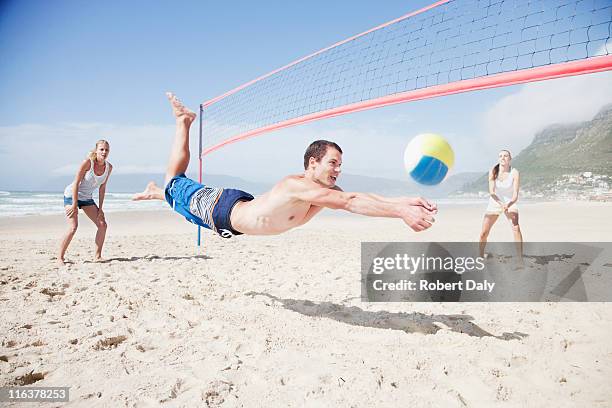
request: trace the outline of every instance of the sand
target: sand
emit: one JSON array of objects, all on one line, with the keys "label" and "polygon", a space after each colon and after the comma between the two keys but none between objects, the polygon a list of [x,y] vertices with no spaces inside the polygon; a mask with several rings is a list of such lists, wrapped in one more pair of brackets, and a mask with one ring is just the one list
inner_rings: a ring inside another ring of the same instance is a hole
[{"label": "sand", "polygon": [[[195,247],[195,228],[170,211],[107,213],[109,228],[104,254],[108,263],[92,263],[94,227],[82,214],[81,225],[66,257],[75,263],[58,268],[54,259],[59,237],[65,227],[62,215],[0,219],[0,305],[1,311],[0,386],[15,385],[28,379],[44,377],[32,386],[70,386],[70,402],[40,406],[110,407],[127,406],[319,407],[336,406],[486,407],[495,406],[612,406],[612,308],[609,303],[367,303],[360,300],[360,242],[365,241],[475,241],[479,233],[483,207],[458,205],[442,207],[435,226],[422,234],[411,233],[399,220],[376,219],[326,212],[307,225],[279,236],[223,239],[206,232],[204,249]],[[521,205],[521,223],[526,241],[609,241],[612,224],[612,205],[601,203],[545,203]],[[491,240],[513,240],[508,223],[500,220],[491,233]]]}]

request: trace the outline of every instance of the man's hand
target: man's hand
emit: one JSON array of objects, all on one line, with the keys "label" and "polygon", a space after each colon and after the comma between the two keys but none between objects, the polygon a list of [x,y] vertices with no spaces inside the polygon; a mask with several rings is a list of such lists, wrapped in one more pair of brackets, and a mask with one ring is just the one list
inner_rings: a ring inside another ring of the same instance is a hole
[{"label": "man's hand", "polygon": [[407,202],[411,205],[424,207],[425,208],[430,211],[430,212],[437,213],[437,205],[433,203],[431,203],[424,198],[420,197],[416,197],[412,198],[408,198]]},{"label": "man's hand", "polygon": [[436,213],[435,212],[424,207],[419,205],[411,205],[402,208],[401,213],[401,217],[406,224],[412,229],[416,232],[422,231],[431,227],[431,226],[435,220],[432,214]]},{"label": "man's hand", "polygon": [[66,208],[65,211],[67,217],[70,218],[78,212],[78,208],[77,205],[73,205]]}]

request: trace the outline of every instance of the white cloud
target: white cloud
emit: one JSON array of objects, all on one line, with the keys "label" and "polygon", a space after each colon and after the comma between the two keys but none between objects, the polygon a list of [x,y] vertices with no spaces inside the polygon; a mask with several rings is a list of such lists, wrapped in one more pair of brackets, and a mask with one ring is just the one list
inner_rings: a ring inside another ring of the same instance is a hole
[{"label": "white cloud", "polygon": [[288,174],[295,174],[303,171],[303,155],[306,148],[312,141],[319,139],[331,140],[339,144],[343,150],[343,173],[369,175],[373,177],[386,177],[399,179],[403,178],[403,150],[407,142],[405,135],[414,133],[406,131],[406,125],[414,121],[412,115],[404,112],[389,114],[382,111],[368,111],[305,124],[254,137],[225,147],[208,155],[204,160],[204,171],[217,174],[229,174],[244,178],[265,181],[277,180]]},{"label": "white cloud", "polygon": [[566,124],[590,120],[603,105],[612,102],[612,72],[606,72],[532,83],[522,86],[519,91],[503,98],[493,105],[484,115],[484,128],[487,147],[491,149],[510,148],[515,154],[528,145],[536,134],[547,126],[553,124]]},{"label": "white cloud", "polygon": [[[156,174],[165,173],[166,169],[165,165],[145,165],[141,166],[133,165],[123,165],[118,167],[114,166],[113,174]],[[74,175],[78,168],[78,163],[74,163],[70,164],[67,164],[57,168],[52,169],[51,173],[58,176],[69,175]]]},{"label": "white cloud", "polygon": [[[409,138],[426,129],[413,129],[415,114],[396,108],[363,112],[310,123],[251,138],[225,147],[204,158],[203,169],[205,174],[225,174],[255,181],[275,181],[288,174],[296,174],[303,171],[303,153],[308,144],[317,139],[325,139],[337,142],[344,150],[343,172],[350,174],[358,174],[399,179],[406,178],[403,166],[403,151]],[[28,183],[37,184],[49,177],[72,176],[97,139],[109,140],[111,146],[110,161],[114,166],[114,174],[164,173],[174,133],[174,125],[161,126],[145,125],[137,126],[96,123],[63,123],[51,125],[27,124],[9,127],[0,127],[0,144],[6,153],[0,152],[0,168],[4,179],[27,187]],[[197,126],[192,127],[191,146],[192,152],[190,169],[191,175],[197,173]],[[36,160],[23,160],[30,157]]]},{"label": "white cloud", "polygon": [[141,166],[133,165],[126,165],[118,167],[114,170],[114,174],[153,174],[151,173],[157,174],[162,173],[162,174],[166,172],[166,168],[165,163],[160,165],[145,165]]},{"label": "white cloud", "polygon": [[51,169],[51,173],[58,176],[69,175],[74,175],[78,169],[78,165],[75,163],[71,164],[67,164],[57,168]]},{"label": "white cloud", "polygon": [[107,139],[111,146],[109,160],[114,166],[117,174],[164,172],[174,132],[174,125],[163,126],[145,125],[138,126],[91,123],[64,123],[53,125],[28,124],[0,127],[0,145],[3,149],[0,153],[0,170],[3,176],[2,183],[27,189],[29,184],[39,184],[47,178],[74,174],[79,164],[94,147],[95,142],[99,139]]}]

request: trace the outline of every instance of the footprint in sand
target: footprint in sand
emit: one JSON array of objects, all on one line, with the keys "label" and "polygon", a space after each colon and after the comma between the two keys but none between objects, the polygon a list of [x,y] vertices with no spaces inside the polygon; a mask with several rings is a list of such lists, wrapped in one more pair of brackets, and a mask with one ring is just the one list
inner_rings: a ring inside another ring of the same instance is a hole
[{"label": "footprint in sand", "polygon": [[176,398],[179,394],[184,382],[181,378],[177,379],[175,383],[170,390],[169,397],[164,399],[160,400],[161,403],[165,403],[171,400]]},{"label": "footprint in sand", "polygon": [[32,384],[43,379],[44,379],[46,373],[42,372],[34,372],[34,370],[30,370],[24,374],[16,377],[14,381],[17,385],[24,386]]},{"label": "footprint in sand", "polygon": [[221,381],[215,381],[209,384],[208,390],[202,393],[202,398],[205,402],[208,407],[214,407],[221,406],[224,402],[227,397],[235,390],[234,384],[232,382],[219,380]]},{"label": "footprint in sand", "polygon": [[100,351],[101,350],[108,350],[116,347],[127,339],[127,336],[121,335],[119,336],[112,337],[101,340],[100,340],[93,346],[94,350]]},{"label": "footprint in sand", "polygon": [[12,348],[16,346],[17,345],[16,341],[12,340],[8,340],[8,341],[5,342],[5,341],[2,342],[2,346],[8,348]]},{"label": "footprint in sand", "polygon": [[39,292],[48,296],[49,296],[48,302],[49,301],[53,301],[55,296],[61,296],[65,295],[65,291],[64,290],[60,290],[48,288],[44,288]]}]

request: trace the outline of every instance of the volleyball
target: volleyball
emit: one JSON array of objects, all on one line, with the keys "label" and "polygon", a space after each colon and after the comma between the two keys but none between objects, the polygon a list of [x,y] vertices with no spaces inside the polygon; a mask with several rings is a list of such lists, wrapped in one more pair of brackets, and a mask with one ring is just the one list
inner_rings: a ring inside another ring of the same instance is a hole
[{"label": "volleyball", "polygon": [[449,143],[442,137],[436,134],[429,133],[416,136],[408,143],[404,153],[404,162],[405,168],[409,175],[418,183],[425,185],[436,185],[443,181],[449,170],[454,165],[454,153]]}]

